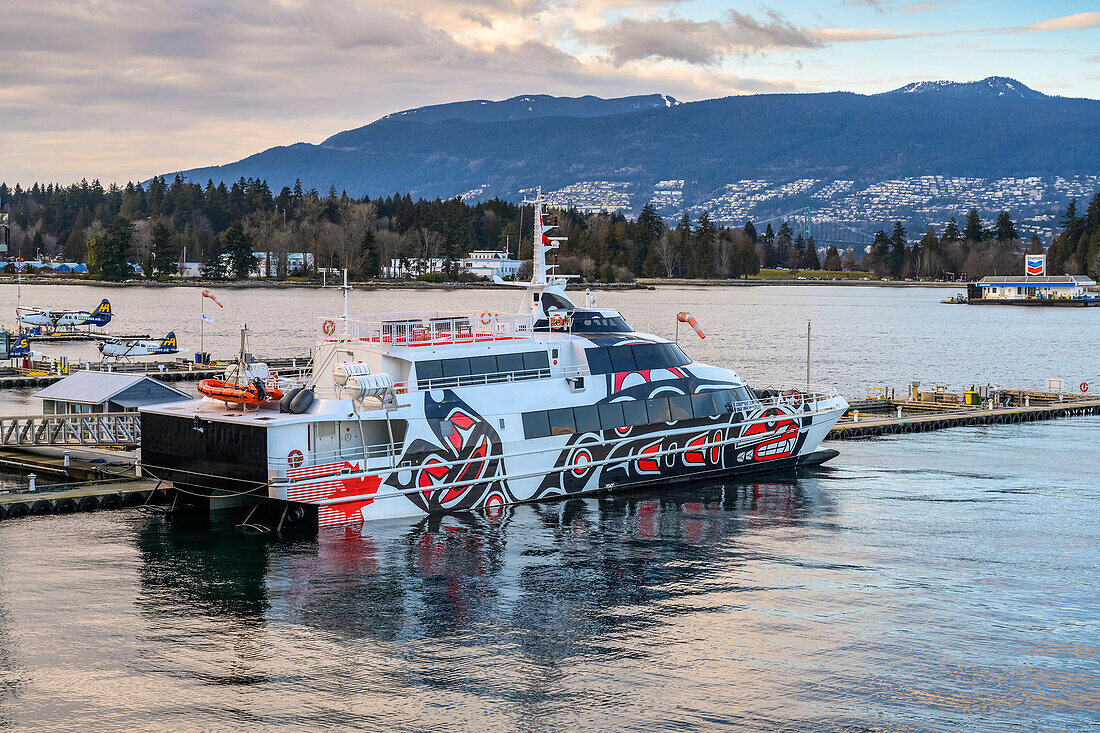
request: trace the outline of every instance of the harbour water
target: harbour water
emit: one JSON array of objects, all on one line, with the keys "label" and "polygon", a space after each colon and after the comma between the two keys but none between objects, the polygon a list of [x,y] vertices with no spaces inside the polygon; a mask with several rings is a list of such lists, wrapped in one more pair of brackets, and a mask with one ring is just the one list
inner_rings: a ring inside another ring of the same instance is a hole
[{"label": "harbour water", "polygon": [[[278,537],[235,527],[232,521],[198,522],[133,511],[0,521],[0,729],[37,730],[355,729],[636,730],[1088,730],[1100,725],[1100,480],[1100,418],[1079,417],[1039,423],[953,430],[834,444],[843,453],[827,467],[809,472],[510,508],[502,517],[465,516],[399,521]],[[693,357],[736,365],[754,382],[804,380],[806,319],[813,319],[813,381],[836,384],[849,394],[875,383],[994,381],[1034,388],[1047,376],[1093,381],[1097,312],[941,307],[944,290],[789,288],[707,288],[602,294],[601,303],[622,309],[637,327],[672,335],[671,313],[690,309],[709,333],[706,342],[681,331],[681,341]],[[342,309],[339,292],[225,291],[213,351],[232,351],[239,320],[258,328],[257,353],[295,354],[312,340],[310,316]],[[120,331],[176,330],[187,347],[193,290],[109,290]],[[353,310],[508,308],[516,293],[353,292]],[[97,303],[101,290],[53,288],[42,295]]]}]

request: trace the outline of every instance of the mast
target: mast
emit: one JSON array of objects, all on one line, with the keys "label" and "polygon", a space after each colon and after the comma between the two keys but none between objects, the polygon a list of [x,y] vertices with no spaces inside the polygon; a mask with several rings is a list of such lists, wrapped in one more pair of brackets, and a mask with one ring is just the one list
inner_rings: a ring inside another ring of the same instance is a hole
[{"label": "mast", "polygon": [[533,251],[532,285],[546,285],[556,277],[557,263],[548,264],[546,260],[547,252],[558,249],[560,241],[565,241],[567,237],[550,237],[545,234],[558,226],[556,217],[551,218],[548,222],[544,215],[541,187],[538,187],[535,201],[529,203],[534,203]]}]

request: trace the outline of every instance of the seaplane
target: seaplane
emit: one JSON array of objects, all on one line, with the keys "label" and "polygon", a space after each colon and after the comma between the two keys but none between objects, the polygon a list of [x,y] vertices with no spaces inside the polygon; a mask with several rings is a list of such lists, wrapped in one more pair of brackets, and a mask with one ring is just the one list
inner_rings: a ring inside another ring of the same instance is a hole
[{"label": "seaplane", "polygon": [[13,335],[9,345],[8,357],[12,359],[30,357],[32,358],[41,356],[41,353],[32,350],[29,337],[25,335]]},{"label": "seaplane", "polygon": [[22,307],[17,309],[17,320],[22,324],[42,327],[48,332],[55,332],[62,327],[91,326],[106,326],[112,319],[111,305],[107,299],[103,299],[99,305],[92,311],[80,311],[76,310],[56,311],[47,310],[30,307]]},{"label": "seaplane", "polygon": [[134,357],[141,356],[174,354],[180,352],[174,332],[169,332],[163,339],[150,339],[100,338],[98,347],[104,361],[112,358],[117,361],[130,360]]}]

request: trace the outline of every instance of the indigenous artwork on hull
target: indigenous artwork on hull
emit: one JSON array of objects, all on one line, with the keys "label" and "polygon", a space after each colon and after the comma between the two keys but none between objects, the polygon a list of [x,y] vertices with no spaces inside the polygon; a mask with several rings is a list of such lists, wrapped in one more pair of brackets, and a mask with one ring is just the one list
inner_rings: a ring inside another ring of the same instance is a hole
[{"label": "indigenous artwork on hull", "polygon": [[436,400],[431,392],[424,395],[424,413],[432,435],[413,438],[400,463],[412,462],[414,467],[400,469],[389,476],[385,483],[396,489],[407,491],[406,496],[421,509],[427,512],[501,506],[515,501],[504,478],[501,439],[492,425],[450,390],[442,390],[442,399]]},{"label": "indigenous artwork on hull", "polygon": [[[805,440],[810,417],[803,414],[805,405],[761,408],[706,418],[574,434],[557,460],[554,471],[548,474],[531,499],[536,499],[592,491],[612,485],[622,486],[663,477],[672,478],[701,473],[726,471],[797,456]],[[682,373],[685,378],[660,382],[653,373],[641,372],[608,374],[609,396],[598,403],[603,404],[624,400],[687,394],[729,388],[729,384],[703,382],[685,369],[674,369],[678,376]],[[678,429],[696,427],[696,432],[665,435],[672,425]]]}]

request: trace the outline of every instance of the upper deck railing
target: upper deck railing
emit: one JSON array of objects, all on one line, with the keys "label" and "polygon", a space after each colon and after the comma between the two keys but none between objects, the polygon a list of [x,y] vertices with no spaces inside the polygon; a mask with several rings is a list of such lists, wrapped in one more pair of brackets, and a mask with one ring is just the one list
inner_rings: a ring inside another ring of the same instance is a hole
[{"label": "upper deck railing", "polygon": [[525,338],[531,338],[534,333],[534,318],[528,314],[498,314],[487,311],[461,313],[433,311],[419,312],[389,313],[348,316],[324,317],[318,318],[318,335],[322,341],[339,342],[364,342],[385,347],[403,347],[474,343]]}]

